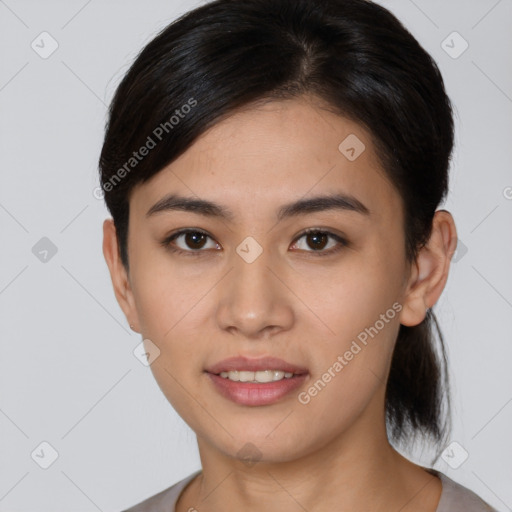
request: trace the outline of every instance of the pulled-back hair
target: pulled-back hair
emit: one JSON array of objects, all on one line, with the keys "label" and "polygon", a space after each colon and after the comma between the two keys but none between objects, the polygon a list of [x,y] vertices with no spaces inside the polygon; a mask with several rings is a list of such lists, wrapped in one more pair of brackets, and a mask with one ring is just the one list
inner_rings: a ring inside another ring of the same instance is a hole
[{"label": "pulled-back hair", "polygon": [[[162,30],[140,53],[118,87],[110,107],[104,142],[99,162],[101,183],[106,204],[114,220],[122,263],[129,270],[127,247],[130,192],[136,184],[147,181],[187,150],[207,129],[240,109],[261,100],[290,99],[311,93],[326,102],[333,111],[358,123],[368,130],[384,171],[401,196],[404,208],[405,255],[409,263],[414,262],[419,251],[430,238],[433,215],[448,191],[448,173],[454,137],[452,109],[439,69],[431,57],[396,17],[383,7],[366,0],[216,0],[190,11]],[[421,434],[439,443],[445,438],[449,421],[449,400],[446,358],[442,335],[433,312],[428,310],[425,319],[417,326],[400,326],[388,379],[385,404],[388,434],[393,442],[406,442]],[[145,156],[137,159],[132,155],[146,146]],[[433,324],[439,334],[439,346],[434,342]]]}]

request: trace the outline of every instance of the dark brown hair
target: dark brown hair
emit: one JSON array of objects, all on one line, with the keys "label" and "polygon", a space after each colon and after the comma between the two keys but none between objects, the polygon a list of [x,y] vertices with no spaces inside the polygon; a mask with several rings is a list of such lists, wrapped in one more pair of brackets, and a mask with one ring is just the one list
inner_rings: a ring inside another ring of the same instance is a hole
[{"label": "dark brown hair", "polygon": [[[452,108],[437,64],[394,15],[379,5],[366,0],[217,0],[190,11],[166,27],[140,53],[118,87],[110,107],[104,142],[99,162],[101,183],[107,206],[115,222],[121,259],[129,271],[127,246],[130,192],[136,184],[145,182],[186,151],[205,130],[237,110],[260,100],[293,98],[308,93],[321,98],[337,113],[357,122],[368,130],[384,170],[403,200],[405,216],[405,255],[411,264],[430,236],[434,211],[447,194],[449,165],[454,135]],[[443,338],[433,312],[429,310],[424,321],[415,327],[400,326],[387,386],[386,409],[389,437],[398,442],[411,439],[420,432],[440,443],[448,425],[448,383]],[[441,342],[436,346],[432,329],[434,322]],[[133,156],[144,146],[149,149],[141,159]]]}]

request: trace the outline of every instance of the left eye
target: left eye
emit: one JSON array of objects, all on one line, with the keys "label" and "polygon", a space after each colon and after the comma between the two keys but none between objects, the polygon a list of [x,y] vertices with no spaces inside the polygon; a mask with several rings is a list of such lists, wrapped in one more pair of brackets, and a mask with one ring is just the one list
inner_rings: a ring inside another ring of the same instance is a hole
[{"label": "left eye", "polygon": [[[327,231],[315,230],[311,229],[301,235],[297,240],[304,238],[309,247],[314,249],[311,251],[301,248],[307,252],[321,252],[322,254],[335,252],[347,244],[345,240],[339,236],[333,233]],[[334,242],[328,248],[328,250],[324,250],[328,244],[329,238]]]},{"label": "left eye", "polygon": [[[212,243],[212,246],[207,247],[206,239],[214,240],[207,233],[196,229],[186,229],[177,232],[165,238],[161,243],[165,247],[173,252],[182,253],[189,255],[199,255],[203,249],[215,249],[221,247],[216,243]],[[298,240],[305,239],[308,247],[313,250],[306,249],[302,246],[297,249],[307,252],[317,253],[318,256],[328,255],[336,252],[348,245],[347,241],[341,237],[328,231],[324,231],[317,229],[309,229],[297,238],[292,246],[300,246]],[[185,245],[181,247],[175,242],[181,238]],[[329,245],[328,241],[330,238],[332,243]]]}]

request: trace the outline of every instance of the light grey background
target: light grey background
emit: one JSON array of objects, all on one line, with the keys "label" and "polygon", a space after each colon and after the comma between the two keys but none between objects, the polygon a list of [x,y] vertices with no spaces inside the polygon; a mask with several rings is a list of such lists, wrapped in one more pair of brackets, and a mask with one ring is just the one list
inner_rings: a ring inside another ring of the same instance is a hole
[{"label": "light grey background", "polygon": [[[0,511],[118,511],[163,489],[200,467],[195,436],[167,402],[149,371],[132,353],[142,338],[130,329],[116,301],[102,253],[102,222],[109,214],[93,192],[98,185],[97,170],[107,106],[118,83],[139,50],[173,18],[198,4],[190,1],[111,1],[90,0],[54,1],[0,0],[0,173],[0,216],[2,239],[0,270],[1,355],[0,360]],[[512,510],[512,378],[510,368],[512,357],[512,69],[512,0],[478,0],[390,0],[380,2],[397,15],[438,63],[456,109],[457,141],[451,174],[450,195],[444,206],[455,216],[460,242],[445,290],[435,309],[448,346],[453,387],[454,429],[452,437],[470,456],[455,470],[442,459],[436,467],[475,491],[500,511]],[[40,32],[47,31],[59,47],[45,60],[30,47],[33,40],[39,52],[50,50],[52,42]],[[463,453],[457,444],[447,451],[450,464],[460,463]],[[38,243],[44,236],[51,240],[58,252],[45,255]],[[46,470],[39,465],[51,462],[52,449],[40,443],[48,442],[59,455]],[[464,53],[453,59],[464,43],[454,31],[470,44]]]}]

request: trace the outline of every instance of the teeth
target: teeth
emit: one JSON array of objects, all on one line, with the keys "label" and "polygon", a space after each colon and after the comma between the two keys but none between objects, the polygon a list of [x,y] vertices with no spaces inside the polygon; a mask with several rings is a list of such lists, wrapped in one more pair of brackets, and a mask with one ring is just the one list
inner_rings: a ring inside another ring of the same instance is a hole
[{"label": "teeth", "polygon": [[265,370],[263,371],[258,371],[254,372],[250,371],[237,371],[221,372],[220,376],[233,381],[261,383],[264,383],[282,380],[284,378],[291,378],[294,373],[277,370]]}]

